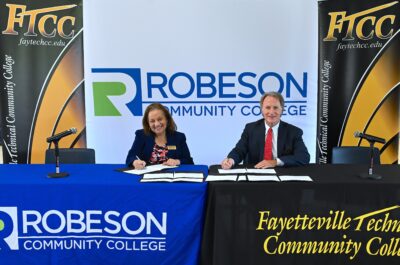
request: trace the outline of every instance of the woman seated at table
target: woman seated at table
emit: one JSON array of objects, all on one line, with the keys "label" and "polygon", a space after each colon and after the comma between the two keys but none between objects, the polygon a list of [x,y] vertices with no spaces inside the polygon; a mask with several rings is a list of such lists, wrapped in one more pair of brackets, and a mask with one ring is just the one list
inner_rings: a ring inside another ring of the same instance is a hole
[{"label": "woman seated at table", "polygon": [[177,127],[171,115],[166,107],[158,103],[153,103],[146,108],[142,121],[143,129],[137,130],[134,142],[127,156],[126,161],[127,165],[136,169],[143,169],[148,164],[162,164],[172,166],[176,166],[182,164],[193,164],[193,160],[186,142],[186,138],[184,134],[176,131]]}]

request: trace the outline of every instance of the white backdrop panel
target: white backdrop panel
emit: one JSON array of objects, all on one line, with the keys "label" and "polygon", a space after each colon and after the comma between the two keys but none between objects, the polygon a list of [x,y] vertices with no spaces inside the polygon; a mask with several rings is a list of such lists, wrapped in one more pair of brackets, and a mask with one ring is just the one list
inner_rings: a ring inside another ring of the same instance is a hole
[{"label": "white backdrop panel", "polygon": [[[304,129],[304,139],[314,162],[315,158],[317,95],[317,2],[309,0],[212,0],[116,0],[112,2],[103,0],[84,0],[84,34],[86,109],[88,146],[96,149],[96,159],[98,163],[123,163],[134,138],[135,130],[140,129],[142,116],[137,113],[144,110],[150,102],[161,102],[171,110],[180,131],[185,133],[195,164],[218,164],[236,144],[246,123],[260,119],[258,101],[263,91],[280,91],[287,102],[285,114],[282,119]],[[116,116],[107,110],[100,115],[94,111],[102,105],[109,105],[108,98],[120,115]],[[115,92],[98,93],[96,83]],[[122,91],[115,89],[122,84]],[[94,101],[94,93],[100,99]],[[251,113],[252,107],[256,113]]]}]

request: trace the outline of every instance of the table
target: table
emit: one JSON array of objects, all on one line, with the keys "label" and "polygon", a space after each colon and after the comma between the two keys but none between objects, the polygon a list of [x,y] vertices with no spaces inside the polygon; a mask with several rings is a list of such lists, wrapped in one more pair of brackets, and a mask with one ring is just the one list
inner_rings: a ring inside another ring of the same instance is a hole
[{"label": "table", "polygon": [[[69,172],[69,177],[57,179],[47,179],[47,173],[54,172],[54,165],[0,165],[0,259],[2,265],[38,264],[42,265],[51,264],[63,265],[80,264],[191,264],[198,264],[206,189],[207,183],[139,183],[140,176],[114,171],[124,165],[61,165],[61,170]],[[176,171],[200,171],[207,174],[208,166],[181,166]]]},{"label": "table", "polygon": [[[381,174],[384,179],[377,181],[358,178],[358,174],[367,172],[368,167],[360,165],[309,165],[304,167],[276,169],[278,175],[310,175],[314,182],[221,182],[209,183],[206,216],[202,242],[201,265],[212,265],[303,264],[398,264],[400,259],[400,167],[396,165],[382,165],[375,168],[376,173]],[[216,166],[210,168],[210,174],[215,174]],[[381,231],[390,228],[394,231]],[[319,250],[318,246],[327,247]],[[327,219],[332,223],[329,227]]]}]

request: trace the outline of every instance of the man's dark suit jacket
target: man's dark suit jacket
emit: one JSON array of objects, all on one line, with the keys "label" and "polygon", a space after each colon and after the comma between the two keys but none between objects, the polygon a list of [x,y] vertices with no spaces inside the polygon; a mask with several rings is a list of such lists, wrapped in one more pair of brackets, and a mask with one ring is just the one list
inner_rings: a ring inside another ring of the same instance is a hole
[{"label": "man's dark suit jacket", "polygon": [[[155,144],[155,138],[153,134],[146,135],[143,129],[136,131],[135,139],[131,148],[128,153],[126,160],[126,166],[132,166],[132,162],[137,159],[136,156],[142,160],[148,162],[149,160]],[[167,132],[167,142],[168,152],[167,154],[168,158],[176,159],[180,160],[181,164],[193,164],[193,160],[191,156],[186,142],[186,138],[184,134],[179,132],[175,132],[171,134]]]},{"label": "man's dark suit jacket", "polygon": [[[233,150],[228,154],[228,158],[232,158],[235,162],[235,165],[239,164],[243,159],[245,164],[256,164],[263,160],[265,140],[265,123],[264,118],[255,122],[249,123],[246,125],[240,139]],[[304,143],[302,137],[303,132],[300,128],[282,121],[281,121],[278,129],[277,150],[277,156],[284,164],[284,166],[291,166],[309,164],[310,156]]]}]

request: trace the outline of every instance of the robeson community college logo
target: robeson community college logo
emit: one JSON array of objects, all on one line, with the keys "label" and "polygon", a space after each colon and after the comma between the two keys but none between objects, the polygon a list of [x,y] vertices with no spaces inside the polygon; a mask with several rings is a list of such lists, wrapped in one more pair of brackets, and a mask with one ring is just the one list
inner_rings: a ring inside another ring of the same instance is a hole
[{"label": "robeson community college logo", "polygon": [[7,249],[14,250],[19,250],[18,239],[18,234],[17,211],[17,207],[0,207],[0,251]]},{"label": "robeson community college logo", "polygon": [[[92,69],[92,73],[97,73],[96,78],[97,81],[93,82],[93,90],[94,110],[95,116],[121,116],[121,105],[125,105],[134,116],[141,116],[143,112],[142,105],[141,71],[137,68],[120,68],[116,69],[112,68],[98,68]],[[125,102],[127,98],[129,102]]]},{"label": "robeson community college logo", "polygon": [[31,210],[21,210],[16,207],[0,207],[0,251],[10,251],[18,250],[33,251],[56,250],[108,250],[145,252],[146,251],[166,251],[167,247],[167,212],[158,213],[131,211],[126,212],[93,210],[49,210],[45,211]]},{"label": "robeson community college logo", "polygon": [[249,72],[196,72],[192,73],[184,72],[167,73],[156,71],[145,71],[140,68],[91,68],[91,75],[94,112],[94,116],[142,116],[144,105],[156,102],[164,104],[169,110],[173,116],[247,116],[251,115],[260,116],[259,98],[267,91],[277,91],[285,97],[285,110],[284,115],[306,115],[307,102],[308,72],[293,73],[289,72],[281,73],[272,71],[259,73]]}]

